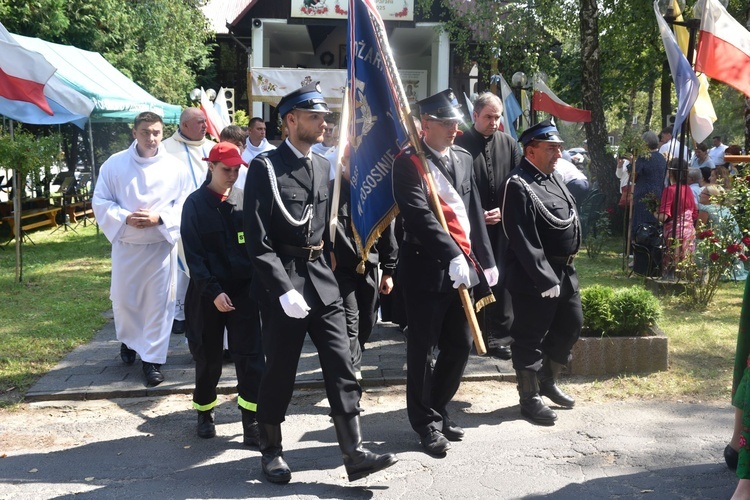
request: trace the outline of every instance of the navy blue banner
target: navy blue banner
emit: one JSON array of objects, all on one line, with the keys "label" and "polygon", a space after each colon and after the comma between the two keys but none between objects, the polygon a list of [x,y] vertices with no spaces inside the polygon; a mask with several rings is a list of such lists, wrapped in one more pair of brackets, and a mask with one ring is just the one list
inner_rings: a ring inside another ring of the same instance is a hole
[{"label": "navy blue banner", "polygon": [[386,59],[390,54],[388,47],[382,47],[381,42],[387,44],[387,38],[381,18],[371,0],[350,0],[347,56],[350,93],[351,117],[349,138],[350,150],[350,170],[352,222],[363,260],[366,260],[370,248],[382,231],[396,215],[397,210],[392,191],[392,167],[395,157],[408,140],[408,136],[401,123],[396,88],[391,76]]}]

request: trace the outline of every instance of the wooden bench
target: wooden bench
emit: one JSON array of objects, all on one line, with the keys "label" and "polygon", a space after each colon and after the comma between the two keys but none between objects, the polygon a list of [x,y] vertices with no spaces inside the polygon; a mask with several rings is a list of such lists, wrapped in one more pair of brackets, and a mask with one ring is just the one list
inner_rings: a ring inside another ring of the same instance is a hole
[{"label": "wooden bench", "polygon": [[90,219],[94,219],[94,214],[92,206],[91,201],[77,201],[79,202],[70,203],[66,205],[66,211],[70,218],[70,223],[77,223],[79,217],[87,217]]},{"label": "wooden bench", "polygon": [[[50,207],[30,209],[21,211],[21,217],[22,231],[26,231],[40,227],[47,226],[57,227],[56,218],[62,207],[50,206]],[[14,214],[2,217],[2,221],[8,223],[10,227],[12,237],[16,237]],[[35,219],[27,223],[23,221],[28,219]]]}]

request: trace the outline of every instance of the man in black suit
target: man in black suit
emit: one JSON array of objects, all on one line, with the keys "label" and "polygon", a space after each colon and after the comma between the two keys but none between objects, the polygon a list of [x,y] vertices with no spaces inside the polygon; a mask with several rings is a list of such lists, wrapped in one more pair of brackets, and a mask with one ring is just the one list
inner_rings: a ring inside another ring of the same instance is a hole
[{"label": "man in black suit", "polygon": [[504,180],[512,169],[518,165],[520,158],[518,146],[512,136],[499,130],[503,111],[503,104],[498,96],[486,91],[475,100],[473,112],[473,127],[456,139],[456,144],[466,149],[473,156],[473,170],[483,209],[485,222],[499,272],[499,283],[492,289],[496,302],[485,307],[478,316],[489,354],[507,360],[511,358],[510,344],[510,329],[512,322],[512,309],[510,295],[504,285],[505,270],[503,265],[507,246],[507,241],[500,225],[500,210],[499,206],[500,192]]},{"label": "man in black suit", "polygon": [[291,472],[283,457],[281,425],[293,393],[296,370],[306,333],[310,335],[318,350],[333,421],[349,480],[353,481],[390,466],[397,461],[393,454],[378,455],[362,447],[359,417],[361,391],[352,366],[342,301],[336,279],[322,255],[328,242],[324,242],[329,210],[329,162],[321,156],[311,153],[311,145],[321,141],[326,125],[325,116],[329,111],[317,82],[283,96],[277,107],[290,135],[277,149],[256,157],[250,165],[245,190],[245,214],[244,235],[254,268],[251,292],[259,303],[262,322],[262,340],[266,361],[266,369],[259,387],[257,418],[260,425],[260,443],[262,470],[268,481],[286,484],[291,478]]},{"label": "man in black suit", "polygon": [[545,396],[558,405],[569,408],[575,405],[574,399],[560,390],[555,381],[569,360],[571,350],[579,336],[583,321],[577,276],[573,261],[580,246],[580,227],[574,199],[555,170],[555,163],[561,156],[561,139],[553,121],[546,120],[524,131],[520,138],[524,154],[519,166],[512,170],[505,182],[501,198],[502,226],[508,240],[505,265],[507,274],[505,283],[512,296],[513,320],[511,331],[514,342],[511,346],[513,365],[516,370],[522,415],[538,424],[553,425],[558,415],[543,402],[540,396]]},{"label": "man in black suit", "polygon": [[[497,270],[484,223],[484,215],[472,173],[472,157],[464,149],[453,145],[462,116],[453,92],[449,89],[419,102],[424,139],[421,145],[427,158],[428,167],[435,178],[435,187],[450,230],[450,234],[443,229],[429,201],[427,184],[421,170],[419,158],[412,147],[404,149],[394,161],[393,174],[394,196],[403,217],[404,234],[397,271],[398,286],[402,286],[407,314],[409,331],[407,346],[407,409],[411,425],[420,436],[423,448],[430,454],[442,455],[451,447],[449,440],[459,441],[465,432],[448,417],[447,406],[458,389],[472,344],[472,338],[459,295],[454,289],[462,285],[469,288],[482,284],[489,296],[489,287],[497,282]],[[440,350],[433,370],[431,363],[436,347]]]}]

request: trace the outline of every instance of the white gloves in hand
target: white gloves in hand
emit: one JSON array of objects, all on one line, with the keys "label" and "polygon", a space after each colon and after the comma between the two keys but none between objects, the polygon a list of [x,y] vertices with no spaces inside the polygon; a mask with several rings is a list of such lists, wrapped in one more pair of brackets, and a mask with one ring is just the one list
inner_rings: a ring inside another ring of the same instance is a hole
[{"label": "white gloves in hand", "polygon": [[494,286],[498,283],[499,277],[499,272],[496,266],[489,269],[484,269],[484,274],[487,281],[490,287]]},{"label": "white gloves in hand", "polygon": [[310,308],[307,304],[302,295],[294,289],[293,289],[283,294],[279,299],[282,307],[287,316],[292,318],[301,319],[306,317]]},{"label": "white gloves in hand", "polygon": [[467,261],[463,254],[462,254],[450,260],[449,267],[449,277],[453,282],[453,286],[456,290],[462,285],[469,287],[470,285],[470,269]]},{"label": "white gloves in hand", "polygon": [[541,293],[541,297],[546,298],[554,298],[559,297],[560,293],[560,285],[556,285],[546,291]]}]

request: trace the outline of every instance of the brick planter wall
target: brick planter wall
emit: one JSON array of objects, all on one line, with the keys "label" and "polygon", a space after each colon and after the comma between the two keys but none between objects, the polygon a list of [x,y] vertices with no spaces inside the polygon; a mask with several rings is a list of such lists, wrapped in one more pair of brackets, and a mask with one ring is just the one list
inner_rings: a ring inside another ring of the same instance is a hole
[{"label": "brick planter wall", "polygon": [[581,337],[575,345],[572,351],[572,360],[568,367],[568,373],[575,375],[597,375],[614,374],[626,372],[633,373],[644,373],[667,370],[669,361],[668,338],[662,334],[657,336],[633,337]]}]

